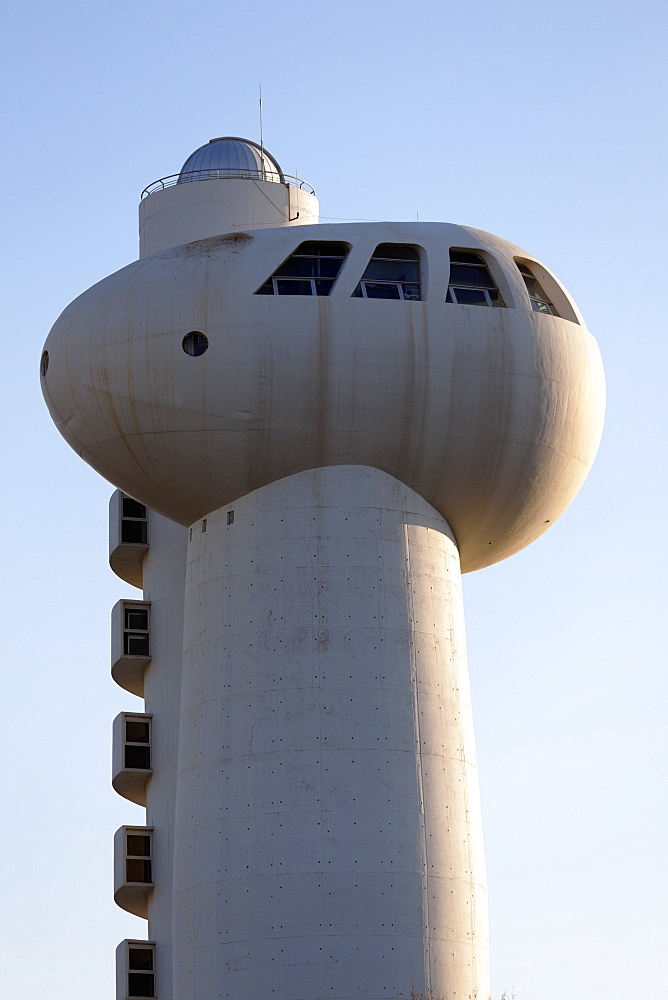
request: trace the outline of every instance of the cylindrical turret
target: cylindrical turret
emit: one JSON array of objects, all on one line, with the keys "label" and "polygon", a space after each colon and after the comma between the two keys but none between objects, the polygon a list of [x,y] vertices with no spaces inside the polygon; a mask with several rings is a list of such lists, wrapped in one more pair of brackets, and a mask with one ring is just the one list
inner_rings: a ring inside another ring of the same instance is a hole
[{"label": "cylindrical turret", "polygon": [[139,208],[140,258],[171,247],[224,234],[274,227],[299,226],[318,223],[319,207],[314,190],[306,181],[284,174],[279,165],[264,148],[249,140],[230,137],[213,139],[189,156],[179,173],[156,181],[144,190]]}]

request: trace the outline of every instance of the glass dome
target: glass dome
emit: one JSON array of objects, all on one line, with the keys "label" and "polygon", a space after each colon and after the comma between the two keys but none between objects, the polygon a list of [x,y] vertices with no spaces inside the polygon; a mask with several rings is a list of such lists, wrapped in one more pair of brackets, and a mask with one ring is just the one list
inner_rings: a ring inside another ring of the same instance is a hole
[{"label": "glass dome", "polygon": [[237,137],[220,137],[210,141],[193,152],[184,163],[177,180],[177,184],[206,179],[222,179],[228,177],[256,179],[280,183],[286,183],[282,171],[276,160],[268,152],[253,141]]}]

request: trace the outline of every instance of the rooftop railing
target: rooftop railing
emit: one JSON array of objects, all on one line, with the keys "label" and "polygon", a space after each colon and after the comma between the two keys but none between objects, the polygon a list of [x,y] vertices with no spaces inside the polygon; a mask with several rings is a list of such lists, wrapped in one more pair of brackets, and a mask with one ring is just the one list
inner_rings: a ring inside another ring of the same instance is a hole
[{"label": "rooftop railing", "polygon": [[182,183],[187,183],[214,179],[218,180],[236,178],[259,180],[287,184],[306,191],[310,194],[315,195],[315,189],[307,182],[298,177],[265,170],[258,170],[235,168],[216,168],[188,172],[168,176],[155,181],[144,189],[141,195],[142,199],[157,191]]}]

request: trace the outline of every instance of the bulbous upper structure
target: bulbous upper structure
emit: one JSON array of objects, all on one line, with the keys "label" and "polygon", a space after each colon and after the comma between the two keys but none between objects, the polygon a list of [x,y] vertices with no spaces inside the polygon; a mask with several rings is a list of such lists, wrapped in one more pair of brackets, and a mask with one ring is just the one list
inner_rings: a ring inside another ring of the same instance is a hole
[{"label": "bulbous upper structure", "polygon": [[[595,455],[604,419],[604,377],[596,344],[563,288],[538,261],[490,233],[437,223],[334,224],[231,234],[174,247],[133,263],[98,283],[66,307],[45,344],[42,385],[52,417],[70,445],[103,476],[150,508],[185,525],[236,498],[280,478],[311,468],[352,463],[383,469],[416,490],[445,517],[458,539],[463,571],[491,564],[527,546],[564,511],[581,486]],[[452,284],[453,247],[485,261],[499,300],[484,307],[460,303],[482,293]],[[380,281],[378,247],[411,247],[419,266],[419,285],[404,283],[391,299]],[[295,278],[304,263],[294,251],[318,246],[341,256],[338,277],[322,292],[323,279]],[[320,281],[320,294],[296,293],[290,281]],[[531,297],[537,285],[551,312]],[[531,285],[525,271],[541,279]]]}]

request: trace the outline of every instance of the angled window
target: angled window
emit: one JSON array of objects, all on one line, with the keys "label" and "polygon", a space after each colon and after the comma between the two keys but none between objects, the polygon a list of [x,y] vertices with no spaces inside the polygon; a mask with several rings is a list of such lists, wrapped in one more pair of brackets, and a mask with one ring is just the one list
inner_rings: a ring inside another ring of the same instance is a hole
[{"label": "angled window", "polygon": [[125,544],[147,544],[148,533],[147,528],[147,508],[130,497],[122,495],[121,502],[121,542]]},{"label": "angled window", "polygon": [[152,835],[135,829],[126,831],[125,881],[129,883],[152,884]]},{"label": "angled window", "polygon": [[556,316],[559,315],[553,304],[549,299],[528,265],[522,263],[516,262],[527,289],[533,310],[539,312]]},{"label": "angled window", "polygon": [[123,636],[123,651],[125,655],[136,656],[149,656],[149,615],[148,608],[130,605],[126,605],[123,610],[124,621]]},{"label": "angled window", "polygon": [[130,943],[128,947],[128,999],[133,1000],[137,998],[155,998],[155,945],[141,946],[135,943]]},{"label": "angled window", "polygon": [[469,251],[450,249],[450,274],[448,291],[446,297],[446,302],[459,304],[476,305],[491,307],[504,307],[505,305],[498,289],[491,275],[486,262],[481,255]]},{"label": "angled window", "polygon": [[348,248],[344,243],[317,241],[309,241],[301,244],[295,251],[272,275],[258,290],[255,294],[325,296],[329,295],[348,253]]},{"label": "angled window", "polygon": [[151,723],[149,717],[132,717],[126,716],[124,720],[124,727],[123,762],[125,768],[151,770]]},{"label": "angled window", "polygon": [[376,249],[361,279],[353,293],[353,297],[412,300],[421,300],[420,258],[418,250],[412,246],[397,244],[381,244]]}]

